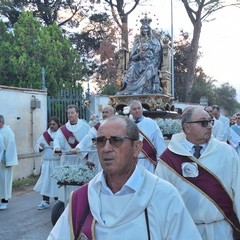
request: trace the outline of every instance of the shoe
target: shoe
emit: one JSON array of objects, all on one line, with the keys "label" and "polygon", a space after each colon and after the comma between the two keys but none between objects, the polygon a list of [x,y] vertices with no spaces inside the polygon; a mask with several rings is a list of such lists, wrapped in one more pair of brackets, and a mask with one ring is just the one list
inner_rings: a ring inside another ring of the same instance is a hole
[{"label": "shoe", "polygon": [[45,201],[42,201],[37,207],[38,210],[41,210],[46,209],[50,207],[50,204]]},{"label": "shoe", "polygon": [[4,210],[8,208],[7,207],[8,203],[1,203],[0,206],[0,210]]}]

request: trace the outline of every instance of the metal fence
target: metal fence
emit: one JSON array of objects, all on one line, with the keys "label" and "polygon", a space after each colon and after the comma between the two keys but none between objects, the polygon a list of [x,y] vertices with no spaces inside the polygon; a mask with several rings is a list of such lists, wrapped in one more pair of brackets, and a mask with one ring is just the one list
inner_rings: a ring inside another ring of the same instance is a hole
[{"label": "metal fence", "polygon": [[84,119],[87,121],[89,121],[90,114],[87,106],[88,104],[89,96],[89,92],[85,93],[81,89],[75,88],[71,89],[63,89],[58,92],[55,96],[48,96],[48,119],[52,116],[57,116],[62,124],[66,123],[68,121],[67,116],[67,106],[73,104],[77,105],[79,109],[79,118]]}]

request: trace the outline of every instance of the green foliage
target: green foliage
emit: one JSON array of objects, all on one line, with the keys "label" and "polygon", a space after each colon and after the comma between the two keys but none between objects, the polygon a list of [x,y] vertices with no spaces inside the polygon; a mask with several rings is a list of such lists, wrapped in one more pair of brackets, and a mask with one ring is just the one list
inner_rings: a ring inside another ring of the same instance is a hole
[{"label": "green foliage", "polygon": [[[88,11],[82,7],[79,1],[71,0],[56,0],[58,1],[46,0],[42,1],[38,0],[10,0],[12,1],[6,0],[0,0],[0,15],[4,16],[7,20],[7,26],[12,27],[18,21],[20,14],[26,11],[32,11],[33,16],[41,22],[48,26],[56,22],[59,26],[64,24],[68,24],[68,27],[72,27],[78,25],[78,20],[81,20],[81,17],[84,11]],[[69,13],[64,16],[61,14],[64,10]],[[78,12],[78,18],[73,18]]]},{"label": "green foliage", "polygon": [[240,103],[238,101],[236,104],[236,109],[238,109],[239,111],[240,107]]},{"label": "green foliage", "polygon": [[118,90],[119,92],[119,87],[115,84],[108,84],[104,85],[101,89],[101,94],[108,95],[115,95]]},{"label": "green foliage", "polygon": [[90,23],[85,26],[80,34],[75,34],[71,36],[71,42],[75,44],[77,46],[77,50],[83,55],[85,55],[88,57],[92,57],[96,52],[99,48],[102,41],[106,38],[107,38],[109,31],[109,29],[112,24],[110,20],[109,15],[106,14],[108,13],[97,13],[99,14],[94,14],[89,17]]},{"label": "green foliage", "polygon": [[[187,85],[187,81],[186,83],[188,69],[187,68],[187,63],[191,54],[191,41],[189,33],[182,30],[181,29],[180,34],[180,35],[178,40],[174,41],[174,52],[175,50],[174,57],[174,66],[175,80],[174,84],[175,92],[175,99],[176,99],[183,102],[185,101],[185,97]],[[200,51],[198,52],[198,59],[201,55]]]},{"label": "green foliage", "polygon": [[22,1],[16,0],[10,0],[12,1],[6,0],[1,0],[0,3],[0,15],[6,17],[4,18],[8,19],[7,23],[8,27],[12,27],[17,21],[19,17],[21,11],[23,10],[24,6],[27,2],[27,0],[20,0]]},{"label": "green foliage", "polygon": [[18,22],[14,25],[13,32],[8,33],[0,24],[0,29],[4,34],[0,41],[0,84],[5,84],[10,86],[35,88],[40,90],[42,83],[42,75],[41,70],[43,66],[46,72],[45,77],[49,95],[51,95],[64,86],[70,87],[75,86],[75,82],[83,77],[84,71],[84,64],[80,61],[79,56],[76,50],[72,48],[71,43],[63,36],[59,27],[55,24],[45,27],[35,19],[31,13],[24,13],[20,15]]},{"label": "green foliage", "polygon": [[197,72],[196,76],[196,80],[193,85],[193,87],[191,93],[191,102],[194,103],[199,103],[201,97],[204,96],[208,98],[208,102],[210,106],[211,105],[214,104],[215,100],[214,95],[214,88],[215,90],[214,82],[216,82],[217,81],[210,78],[210,77],[205,74],[202,68],[199,68],[195,71]]},{"label": "green foliage", "polygon": [[30,175],[29,177],[16,180],[13,181],[13,191],[14,189],[21,190],[19,189],[24,189],[24,187],[28,186],[35,185],[38,179],[38,176]]},{"label": "green foliage", "polygon": [[215,89],[214,94],[215,92],[215,104],[218,104],[219,106],[223,106],[228,112],[230,116],[231,115],[235,113],[235,110],[237,107],[236,93],[236,89],[232,87],[229,83],[225,83],[220,86],[220,87]]}]

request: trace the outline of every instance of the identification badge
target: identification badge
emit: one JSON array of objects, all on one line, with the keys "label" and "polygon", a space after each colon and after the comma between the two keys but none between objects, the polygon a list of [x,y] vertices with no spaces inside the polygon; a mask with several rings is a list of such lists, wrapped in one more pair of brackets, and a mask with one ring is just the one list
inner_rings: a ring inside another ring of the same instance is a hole
[{"label": "identification badge", "polygon": [[68,141],[70,144],[74,144],[75,142],[75,138],[74,137],[70,137],[69,136]]},{"label": "identification badge", "polygon": [[186,163],[182,163],[182,165],[181,165],[183,177],[197,177],[199,174],[198,166],[197,163],[191,162],[184,162]]},{"label": "identification badge", "polygon": [[83,233],[81,232],[78,238],[76,239],[79,240],[88,240],[87,236]]}]

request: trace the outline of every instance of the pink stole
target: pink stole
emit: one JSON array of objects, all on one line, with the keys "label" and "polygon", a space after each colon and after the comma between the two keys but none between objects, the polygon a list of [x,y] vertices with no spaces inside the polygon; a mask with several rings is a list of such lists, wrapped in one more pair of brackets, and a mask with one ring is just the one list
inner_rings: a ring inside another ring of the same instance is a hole
[{"label": "pink stole", "polygon": [[156,166],[157,163],[156,150],[152,143],[144,133],[139,129],[140,133],[143,137],[143,139],[142,144],[143,142],[142,150],[141,150],[146,157]]},{"label": "pink stole", "polygon": [[88,184],[84,184],[83,186],[76,190],[72,192],[71,198],[70,199],[71,203],[71,207],[72,217],[71,215],[72,222],[72,226],[74,235],[74,239],[78,239],[80,233],[84,233],[87,237],[90,240],[92,239],[92,235],[91,228],[93,221],[94,220],[89,207],[88,198]]},{"label": "pink stole", "polygon": [[[240,234],[240,226],[239,221],[235,212],[233,208],[233,203],[231,198],[220,181],[220,180],[216,178],[213,174],[206,169],[197,162],[194,161],[188,157],[179,155],[172,152],[167,148],[161,156],[160,155],[160,160],[164,162],[167,165],[184,180],[194,185],[197,189],[206,194],[220,211],[224,215],[226,220],[232,225],[234,233]],[[185,162],[191,162],[197,163],[199,174],[197,177],[184,177],[183,175],[181,165]]]},{"label": "pink stole", "polygon": [[45,131],[43,134],[43,136],[45,140],[48,144],[50,147],[51,145],[51,143],[53,140],[48,132],[49,131]]},{"label": "pink stole", "polygon": [[60,127],[60,129],[62,132],[69,145],[72,147],[70,148],[75,148],[79,142],[77,140],[73,133],[68,130],[66,126],[67,125],[62,125],[64,126]]}]

